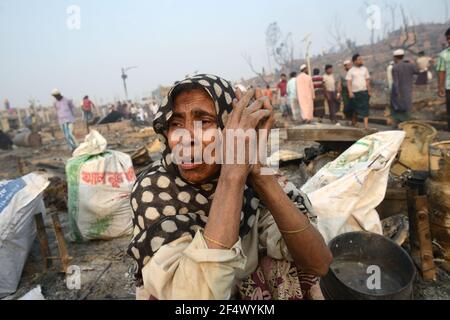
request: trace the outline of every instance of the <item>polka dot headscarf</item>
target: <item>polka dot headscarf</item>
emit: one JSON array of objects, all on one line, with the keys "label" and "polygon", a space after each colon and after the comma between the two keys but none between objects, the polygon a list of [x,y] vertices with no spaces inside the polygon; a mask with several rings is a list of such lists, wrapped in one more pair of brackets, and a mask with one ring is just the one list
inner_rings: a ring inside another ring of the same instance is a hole
[{"label": "polka dot headscarf", "polygon": [[[194,185],[184,180],[179,173],[176,165],[172,163],[172,156],[171,151],[167,144],[168,123],[172,116],[174,101],[173,93],[176,88],[179,93],[181,86],[195,84],[204,89],[211,97],[215,104],[218,126],[223,129],[229,115],[233,109],[232,104],[235,94],[230,83],[222,78],[212,75],[197,75],[179,82],[175,85],[164,99],[155,117],[153,126],[160,140],[164,145],[163,156],[162,160],[155,163],[138,177],[131,194],[131,204],[134,214],[134,236],[127,252],[137,261],[137,268],[136,279],[141,283],[141,269],[162,246],[186,235],[194,236],[197,231],[205,227],[217,183],[217,177],[207,183],[200,185]],[[244,192],[239,233],[242,238],[252,229],[260,201],[252,189],[246,186]]]}]

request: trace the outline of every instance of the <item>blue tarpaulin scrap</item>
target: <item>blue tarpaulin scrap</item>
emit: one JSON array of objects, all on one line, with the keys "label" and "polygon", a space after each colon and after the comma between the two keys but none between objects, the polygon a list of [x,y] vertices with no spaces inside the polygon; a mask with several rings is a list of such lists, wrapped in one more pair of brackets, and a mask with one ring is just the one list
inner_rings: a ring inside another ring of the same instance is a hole
[{"label": "blue tarpaulin scrap", "polygon": [[11,200],[17,192],[25,187],[26,185],[25,181],[21,178],[17,179],[3,182],[0,183],[0,214],[2,213],[4,209],[8,206]]}]

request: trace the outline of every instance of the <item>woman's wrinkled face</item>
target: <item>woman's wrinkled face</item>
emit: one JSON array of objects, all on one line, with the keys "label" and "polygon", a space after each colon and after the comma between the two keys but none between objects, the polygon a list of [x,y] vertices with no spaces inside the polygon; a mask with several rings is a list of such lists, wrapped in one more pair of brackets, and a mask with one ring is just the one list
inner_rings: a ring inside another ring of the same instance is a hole
[{"label": "woman's wrinkled face", "polygon": [[[204,183],[211,179],[220,169],[220,165],[216,164],[206,164],[203,158],[203,151],[209,144],[213,143],[214,139],[208,139],[204,133],[208,130],[218,128],[217,121],[217,116],[214,103],[212,99],[205,90],[199,89],[187,91],[178,94],[175,99],[172,118],[169,122],[168,139],[168,143],[171,150],[174,151],[177,145],[181,144],[184,150],[191,150],[190,155],[183,154],[184,159],[189,158],[189,161],[184,161],[181,163],[177,163],[178,168],[181,175],[184,179],[192,183],[197,184]],[[201,128],[201,138],[198,132],[194,135],[194,125],[197,121],[197,128]],[[201,156],[201,163],[194,163],[194,155],[198,160]],[[184,137],[180,140],[180,131]],[[187,134],[189,135],[186,139]]]}]

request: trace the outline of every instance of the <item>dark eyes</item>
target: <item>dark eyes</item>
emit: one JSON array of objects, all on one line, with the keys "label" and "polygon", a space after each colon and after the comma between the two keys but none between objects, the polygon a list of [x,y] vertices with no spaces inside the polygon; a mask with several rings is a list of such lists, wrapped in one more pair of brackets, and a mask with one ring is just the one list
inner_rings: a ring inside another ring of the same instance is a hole
[{"label": "dark eyes", "polygon": [[[179,128],[184,127],[184,123],[180,121],[172,120],[169,125],[171,127],[177,127]],[[196,121],[202,121],[202,126],[207,126],[215,123],[216,122],[210,119],[201,119]]]},{"label": "dark eyes", "polygon": [[210,124],[215,122],[209,119],[202,119],[201,122],[202,120],[202,124]]},{"label": "dark eyes", "polygon": [[169,127],[183,127],[183,124],[180,122],[175,121],[171,121],[169,125],[171,126]]}]

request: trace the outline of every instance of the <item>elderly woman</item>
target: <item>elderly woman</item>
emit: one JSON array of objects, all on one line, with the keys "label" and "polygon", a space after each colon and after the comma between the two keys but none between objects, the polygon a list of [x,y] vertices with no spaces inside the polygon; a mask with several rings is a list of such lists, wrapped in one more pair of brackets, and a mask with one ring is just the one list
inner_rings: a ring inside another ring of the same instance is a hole
[{"label": "elderly woman", "polygon": [[[320,234],[310,223],[307,214],[310,206],[306,196],[289,184],[290,188],[286,194],[275,175],[260,175],[260,165],[251,165],[247,158],[243,165],[229,159],[225,162],[215,161],[175,161],[175,148],[182,142],[197,158],[199,148],[204,150],[214,141],[193,131],[200,129],[204,134],[210,130],[221,130],[223,150],[238,147],[236,139],[227,140],[227,131],[239,129],[270,129],[273,123],[272,107],[258,90],[236,95],[228,81],[214,75],[198,75],[177,83],[164,100],[154,121],[154,128],[165,145],[162,160],[154,164],[140,175],[132,191],[131,204],[134,211],[134,236],[128,251],[137,262],[137,299],[300,299],[311,298],[310,289],[317,284],[317,277],[327,273],[332,257]],[[191,134],[187,141],[180,142],[179,128]],[[212,152],[213,156],[219,159],[218,153]]]}]

